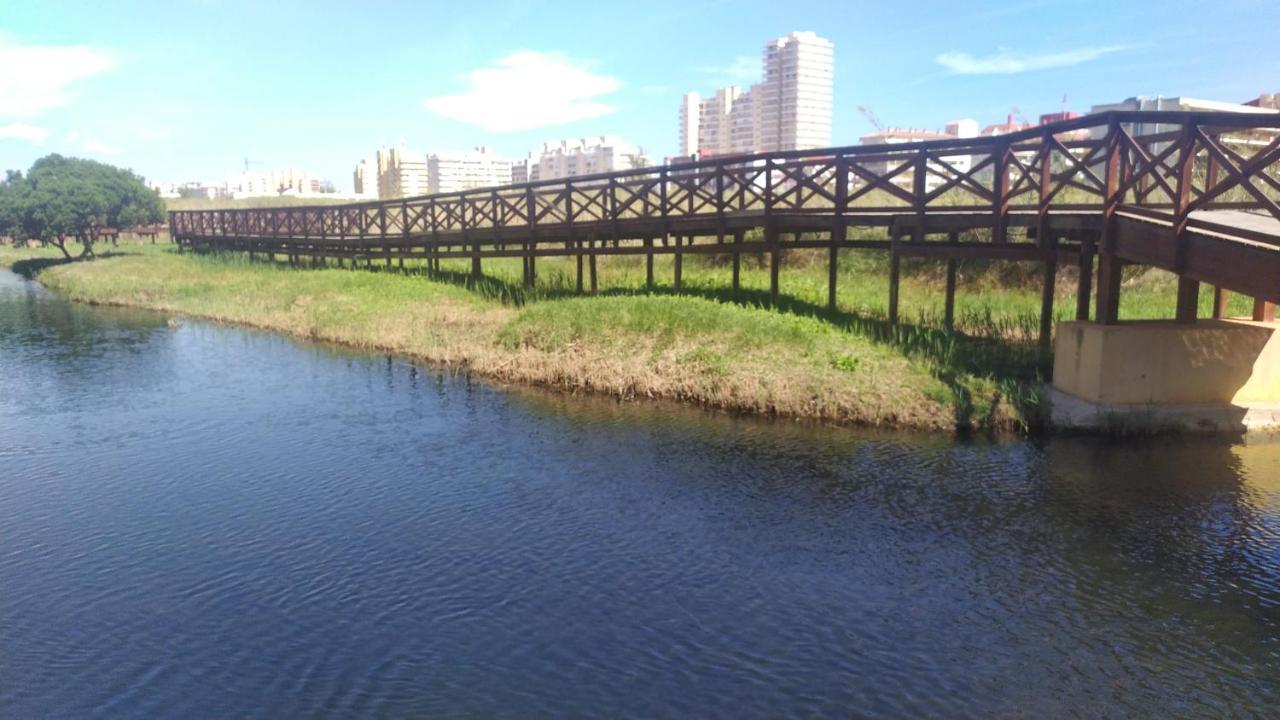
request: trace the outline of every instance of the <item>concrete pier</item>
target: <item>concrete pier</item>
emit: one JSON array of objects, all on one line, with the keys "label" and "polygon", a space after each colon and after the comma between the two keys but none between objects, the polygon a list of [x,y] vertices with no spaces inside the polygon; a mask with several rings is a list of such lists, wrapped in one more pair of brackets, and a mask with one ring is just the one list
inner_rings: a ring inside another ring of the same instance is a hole
[{"label": "concrete pier", "polygon": [[1172,321],[1138,321],[1107,325],[1085,322],[1069,322],[1058,325],[1054,349],[1053,422],[1065,428],[1148,427],[1155,429],[1174,428],[1199,432],[1238,432],[1280,429],[1280,323],[1233,320],[1203,320],[1191,324]]}]

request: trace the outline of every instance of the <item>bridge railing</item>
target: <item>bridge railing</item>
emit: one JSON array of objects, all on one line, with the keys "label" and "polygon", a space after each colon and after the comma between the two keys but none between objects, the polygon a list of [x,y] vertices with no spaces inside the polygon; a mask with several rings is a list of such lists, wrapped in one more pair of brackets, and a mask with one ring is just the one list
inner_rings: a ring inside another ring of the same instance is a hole
[{"label": "bridge railing", "polygon": [[332,239],[446,238],[451,242],[500,233],[536,235],[539,228],[614,225],[642,220],[726,219],[738,216],[807,215],[832,216],[838,224],[880,215],[915,216],[922,235],[929,217],[942,213],[989,214],[993,242],[1005,242],[1012,213],[1034,213],[1042,218],[1052,211],[1097,211],[1109,216],[1120,209],[1170,220],[1177,229],[1185,228],[1197,210],[1234,208],[1254,210],[1280,219],[1280,113],[1109,112],[996,136],[720,157],[692,162],[410,198],[337,205],[171,212],[170,223],[173,237],[238,237]]}]

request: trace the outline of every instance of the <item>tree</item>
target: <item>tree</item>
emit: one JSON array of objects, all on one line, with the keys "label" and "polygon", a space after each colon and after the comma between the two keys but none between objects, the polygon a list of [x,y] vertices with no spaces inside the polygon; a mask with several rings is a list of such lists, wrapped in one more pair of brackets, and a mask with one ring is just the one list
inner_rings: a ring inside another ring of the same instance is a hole
[{"label": "tree", "polygon": [[68,259],[74,259],[67,246],[72,240],[82,244],[80,258],[93,257],[93,242],[102,230],[162,222],[164,218],[163,204],[156,192],[146,187],[141,178],[130,171],[95,161],[52,154],[37,160],[26,174],[10,172],[0,187],[0,234],[10,234],[15,240],[34,239],[57,246]]}]

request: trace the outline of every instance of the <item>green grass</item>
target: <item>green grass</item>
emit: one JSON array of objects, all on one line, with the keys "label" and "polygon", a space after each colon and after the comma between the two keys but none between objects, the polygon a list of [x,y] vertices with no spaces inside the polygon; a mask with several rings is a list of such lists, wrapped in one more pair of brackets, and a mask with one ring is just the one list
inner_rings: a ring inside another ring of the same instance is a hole
[{"label": "green grass", "polygon": [[357,202],[350,199],[339,199],[314,197],[268,196],[268,197],[230,198],[210,198],[202,197],[180,198],[164,198],[167,211],[194,210],[235,209],[328,205]]},{"label": "green grass", "polygon": [[[841,254],[837,312],[827,310],[825,253],[795,250],[785,256],[778,307],[770,307],[765,258],[744,257],[739,293],[730,290],[730,264],[712,257],[685,256],[681,293],[672,288],[673,258],[660,256],[655,262],[656,288],[646,289],[643,257],[600,257],[598,297],[577,296],[573,258],[539,259],[537,286],[523,288],[519,259],[485,260],[482,280],[471,282],[468,261],[446,261],[438,273],[412,264],[406,269],[291,268],[286,263],[250,262],[244,255],[179,255],[171,245],[122,244],[95,262],[59,264],[56,249],[0,249],[0,263],[39,273],[40,280],[78,300],[146,307],[278,330],[298,336],[399,353],[460,366],[495,379],[603,392],[622,397],[668,397],[736,410],[871,424],[942,428],[1033,428],[1041,424],[1046,364],[1035,343],[1039,308],[1039,275],[1034,266],[962,262],[955,330],[942,327],[941,263],[904,262],[900,325],[887,324],[887,257],[874,251]],[[1152,270],[1127,278],[1121,311],[1124,318],[1172,317],[1176,292],[1173,276]],[[1074,317],[1074,278],[1062,272],[1055,313],[1060,320]],[[1247,299],[1233,298],[1232,312],[1248,314]],[[1201,301],[1206,316],[1212,300],[1207,288]]]}]

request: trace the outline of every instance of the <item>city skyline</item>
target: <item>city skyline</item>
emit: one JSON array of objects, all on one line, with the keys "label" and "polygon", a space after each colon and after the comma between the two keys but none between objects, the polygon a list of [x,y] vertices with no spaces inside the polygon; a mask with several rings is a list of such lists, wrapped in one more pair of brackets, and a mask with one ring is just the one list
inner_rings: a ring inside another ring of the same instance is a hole
[{"label": "city skyline", "polygon": [[[873,128],[857,107],[872,107],[887,126],[935,128],[958,116],[994,122],[1019,106],[1029,118],[1067,106],[1076,111],[1137,95],[1183,95],[1239,102],[1275,89],[1275,81],[1258,86],[1258,77],[1280,79],[1280,52],[1261,37],[1216,34],[1217,40],[1197,41],[1205,23],[1262,26],[1280,21],[1280,10],[1257,2],[1224,3],[1208,20],[1177,12],[1114,11],[1103,3],[1079,2],[1063,7],[1004,2],[974,14],[940,3],[922,9],[932,20],[908,23],[909,11],[877,7],[851,10],[804,3],[743,9],[716,2],[693,7],[658,2],[641,18],[614,8],[563,8],[526,1],[436,10],[428,37],[407,5],[403,22],[385,27],[349,8],[320,5],[309,17],[300,3],[263,9],[235,3],[183,5],[141,34],[99,6],[7,8],[0,20],[0,54],[8,66],[31,69],[0,80],[0,154],[5,168],[24,169],[37,157],[53,152],[95,158],[132,168],[152,180],[176,181],[225,177],[249,158],[266,167],[299,167],[351,190],[351,167],[372,148],[400,143],[443,148],[493,147],[498,154],[517,159],[549,139],[617,135],[645,149],[657,160],[679,152],[671,119],[684,91],[747,84],[760,77],[759,46],[795,30],[813,30],[837,45],[832,145],[852,145]],[[571,17],[582,28],[624,22],[635,38],[653,37],[663,53],[589,33],[556,32]],[[1144,23],[1142,38],[1127,37],[1125,18]],[[376,50],[352,54],[363,37]]]}]

